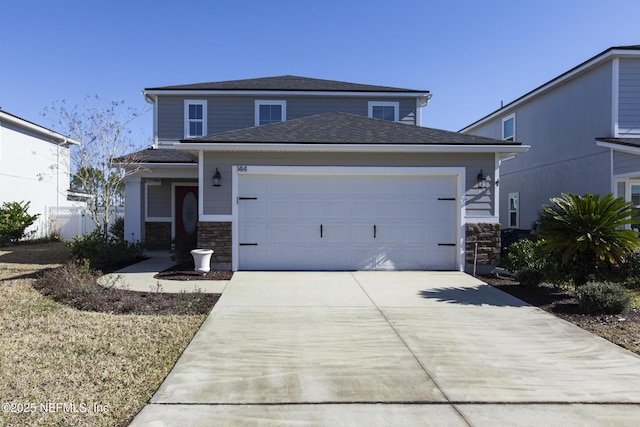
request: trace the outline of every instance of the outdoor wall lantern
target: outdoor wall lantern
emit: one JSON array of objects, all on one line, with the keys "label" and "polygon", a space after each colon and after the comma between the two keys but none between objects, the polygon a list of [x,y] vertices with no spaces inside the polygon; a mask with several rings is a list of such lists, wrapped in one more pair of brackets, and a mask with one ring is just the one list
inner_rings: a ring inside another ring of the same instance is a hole
[{"label": "outdoor wall lantern", "polygon": [[487,178],[484,176],[482,168],[480,172],[477,176],[478,186],[478,188],[483,189],[487,188],[486,187]]},{"label": "outdoor wall lantern", "polygon": [[217,187],[221,186],[221,175],[217,167],[212,179],[212,183],[214,187]]}]

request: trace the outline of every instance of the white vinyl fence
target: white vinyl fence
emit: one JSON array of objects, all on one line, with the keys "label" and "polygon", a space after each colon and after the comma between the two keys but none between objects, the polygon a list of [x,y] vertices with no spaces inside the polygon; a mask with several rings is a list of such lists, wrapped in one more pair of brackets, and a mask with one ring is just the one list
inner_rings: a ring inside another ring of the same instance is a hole
[{"label": "white vinyl fence", "polygon": [[[55,234],[66,240],[70,240],[85,233],[89,233],[95,229],[96,225],[89,215],[84,207],[49,207],[48,212],[48,235]],[[110,209],[112,212],[110,226],[116,218],[124,217],[124,207],[116,207]]]}]

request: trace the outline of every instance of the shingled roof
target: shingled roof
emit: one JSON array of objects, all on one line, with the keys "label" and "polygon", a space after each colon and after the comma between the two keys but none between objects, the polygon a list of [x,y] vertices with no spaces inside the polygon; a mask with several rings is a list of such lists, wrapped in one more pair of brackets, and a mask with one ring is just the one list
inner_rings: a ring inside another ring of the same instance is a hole
[{"label": "shingled roof", "polygon": [[159,149],[150,148],[128,154],[114,159],[115,162],[120,162],[124,161],[128,162],[139,163],[167,164],[176,163],[191,163],[196,164],[197,160],[188,154],[183,152],[177,151],[173,149]]},{"label": "shingled roof", "polygon": [[144,91],[155,91],[159,90],[166,91],[176,90],[185,91],[236,91],[240,90],[255,91],[321,91],[364,92],[425,93],[430,92],[425,90],[419,90],[353,83],[338,81],[319,79],[288,75],[281,76],[225,81],[170,86],[147,88]]},{"label": "shingled roof", "polygon": [[441,130],[393,122],[345,113],[334,112],[320,115],[306,117],[273,124],[218,133],[196,138],[180,140],[184,143],[270,143],[321,144],[402,144],[429,145],[521,145],[517,142],[511,142]]}]

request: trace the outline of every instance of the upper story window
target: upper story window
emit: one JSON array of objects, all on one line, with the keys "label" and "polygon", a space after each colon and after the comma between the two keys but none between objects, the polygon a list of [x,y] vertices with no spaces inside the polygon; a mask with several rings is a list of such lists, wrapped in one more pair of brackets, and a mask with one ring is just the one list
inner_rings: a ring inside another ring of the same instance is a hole
[{"label": "upper story window", "polygon": [[370,118],[374,118],[391,121],[399,122],[399,102],[394,102],[370,101],[368,104],[368,115]]},{"label": "upper story window", "polygon": [[515,141],[515,114],[511,114],[502,120],[502,139],[508,141]]},{"label": "upper story window", "polygon": [[286,101],[280,100],[255,100],[255,126],[281,122],[286,120]]},{"label": "upper story window", "polygon": [[185,120],[184,125],[184,130],[185,138],[204,136],[207,131],[207,104],[206,100],[184,100],[184,116]]}]

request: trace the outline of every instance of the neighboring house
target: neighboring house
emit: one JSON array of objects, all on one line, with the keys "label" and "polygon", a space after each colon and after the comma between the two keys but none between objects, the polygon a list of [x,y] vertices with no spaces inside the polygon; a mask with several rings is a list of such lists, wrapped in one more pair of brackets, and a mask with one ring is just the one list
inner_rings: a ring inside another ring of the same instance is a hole
[{"label": "neighboring house", "polygon": [[610,48],[463,129],[461,133],[509,140],[517,140],[532,147],[529,152],[505,163],[501,171],[500,192],[500,218],[503,228],[530,229],[537,219],[543,205],[550,204],[549,199],[565,193],[597,193],[604,195],[613,192],[640,207],[640,45]]},{"label": "neighboring house", "polygon": [[477,241],[480,264],[495,264],[499,250],[495,180],[503,158],[527,151],[520,143],[465,135],[421,127],[421,110],[431,97],[428,91],[385,87],[290,76],[150,88],[143,94],[154,107],[154,148],[132,154],[146,169],[125,181],[125,235],[132,240],[144,240],[148,248],[169,248],[171,240],[197,234],[197,246],[214,249],[214,267],[238,270],[314,270],[415,269],[460,270],[474,261]]},{"label": "neighboring house", "polygon": [[69,193],[70,176],[69,167],[69,146],[80,143],[68,137],[8,113],[0,110],[0,203],[30,201],[29,214],[40,214],[39,220],[27,231],[34,231],[34,237],[44,237],[49,233],[48,208],[53,207],[79,205],[72,200],[78,195]]}]

